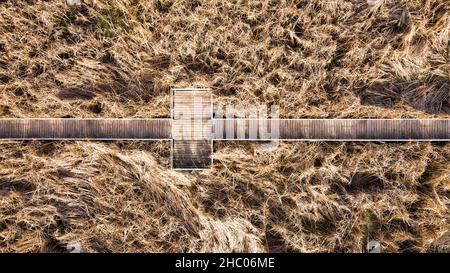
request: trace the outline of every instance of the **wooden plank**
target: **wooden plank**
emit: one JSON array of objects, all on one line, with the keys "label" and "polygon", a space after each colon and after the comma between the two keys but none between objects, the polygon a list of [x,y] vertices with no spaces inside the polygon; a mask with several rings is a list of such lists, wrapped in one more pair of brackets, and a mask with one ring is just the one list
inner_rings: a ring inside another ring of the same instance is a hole
[{"label": "wooden plank", "polygon": [[[383,141],[397,141],[401,140],[408,141],[421,140],[450,141],[450,119],[331,119],[287,119],[263,120],[241,119],[213,119],[213,140],[230,140],[237,139],[244,140],[236,133],[243,131],[240,135],[245,135],[247,140],[268,140],[272,139],[291,140],[332,140]],[[270,133],[270,128],[279,126],[278,132],[271,135],[265,136],[261,133],[264,128]],[[227,127],[229,132],[226,135]]]},{"label": "wooden plank", "polygon": [[171,164],[173,169],[188,170],[206,169],[212,167],[212,116],[211,93],[207,90],[173,90],[172,97],[172,102],[173,124],[172,133],[173,139],[172,143]]},{"label": "wooden plank", "polygon": [[201,169],[205,169],[210,168],[212,163],[211,161],[212,145],[211,141],[205,140],[174,140],[172,148],[173,150],[172,164],[172,168],[177,169],[190,170]]},{"label": "wooden plank", "polygon": [[17,140],[132,140],[171,139],[172,119],[74,119],[52,118],[48,119],[36,118],[26,119],[12,118],[10,119],[0,119],[0,139]]}]

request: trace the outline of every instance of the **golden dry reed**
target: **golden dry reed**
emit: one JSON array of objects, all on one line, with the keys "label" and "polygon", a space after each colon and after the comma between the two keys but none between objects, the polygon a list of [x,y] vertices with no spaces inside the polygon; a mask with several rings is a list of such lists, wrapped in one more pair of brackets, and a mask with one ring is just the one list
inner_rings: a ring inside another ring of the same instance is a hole
[{"label": "golden dry reed", "polygon": [[[449,118],[449,2],[445,0],[363,0],[201,1],[197,0],[151,1],[141,0],[85,1],[81,5],[69,6],[63,1],[0,1],[0,117],[169,117],[169,91],[171,87],[210,87],[218,103],[279,105],[280,117],[307,118]],[[240,142],[215,142],[214,169],[200,172],[174,172],[169,169],[169,142],[1,142],[0,147],[0,252],[63,252],[73,245],[86,252],[363,252],[368,241],[377,240],[386,252],[450,252],[450,145],[446,143],[395,143],[307,142],[283,143],[275,150],[267,151],[261,144]]]}]

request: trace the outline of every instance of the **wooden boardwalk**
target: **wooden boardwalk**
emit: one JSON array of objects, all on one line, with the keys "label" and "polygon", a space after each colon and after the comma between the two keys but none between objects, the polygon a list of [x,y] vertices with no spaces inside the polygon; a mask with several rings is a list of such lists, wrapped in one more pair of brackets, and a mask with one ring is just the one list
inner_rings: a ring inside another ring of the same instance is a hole
[{"label": "wooden boardwalk", "polygon": [[352,141],[419,141],[423,140],[430,141],[448,141],[450,138],[450,119],[272,119],[261,120],[255,119],[214,119],[213,124],[214,140],[232,140],[234,139],[243,140],[321,140],[328,141],[339,140],[343,141],[347,140]]},{"label": "wooden boardwalk", "polygon": [[293,141],[450,141],[450,119],[217,119],[213,119],[211,93],[206,89],[173,89],[171,94],[172,108],[171,118],[163,119],[91,119],[33,118],[29,119],[11,118],[0,119],[0,140],[158,140],[171,140],[171,168],[185,170],[206,169],[212,167],[213,140],[229,140],[266,141],[270,140]]},{"label": "wooden boardwalk", "polygon": [[61,119],[63,118],[41,119],[37,118],[35,119],[0,119],[0,139],[17,140],[148,140],[171,139],[172,119]]},{"label": "wooden boardwalk", "polygon": [[173,122],[172,133],[173,139],[171,153],[171,165],[173,169],[190,170],[211,168],[212,164],[212,107],[211,94],[206,90],[184,90],[176,89],[172,91],[172,111]]},{"label": "wooden boardwalk", "polygon": [[[281,140],[357,140],[376,141],[380,140],[393,141],[450,141],[450,119],[295,119],[265,120],[233,119],[202,119],[203,127],[194,121],[179,119],[175,120],[169,119],[41,119],[13,119],[0,119],[0,139],[17,140],[78,140],[157,140],[161,139],[186,140]],[[210,125],[213,128],[210,135],[207,130]],[[191,131],[181,130],[182,127]]]}]

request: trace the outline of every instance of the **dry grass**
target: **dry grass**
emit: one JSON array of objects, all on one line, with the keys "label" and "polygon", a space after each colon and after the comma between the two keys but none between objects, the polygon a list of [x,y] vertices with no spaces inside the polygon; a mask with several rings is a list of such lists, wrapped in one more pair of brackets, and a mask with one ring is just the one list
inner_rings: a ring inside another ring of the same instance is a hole
[{"label": "dry grass", "polygon": [[[63,1],[29,1],[0,1],[0,117],[154,117],[169,116],[169,87],[210,86],[218,102],[229,100],[245,103],[279,104],[281,117],[434,117],[449,118],[449,3],[444,0],[423,1],[381,0],[370,6],[364,1],[313,0],[309,1],[98,1],[75,7],[67,7]],[[215,169],[198,173],[179,173],[168,170],[168,143],[29,142],[0,144],[0,252],[21,251],[65,251],[67,242],[80,241],[83,251],[226,251],[331,251],[362,252],[367,240],[379,240],[387,251],[449,251],[450,199],[450,145],[434,143],[400,143],[384,145],[373,143],[283,143],[276,151],[264,152],[257,143],[216,143]]]}]

